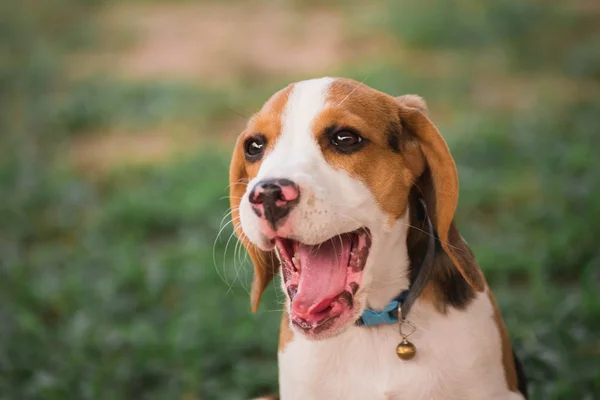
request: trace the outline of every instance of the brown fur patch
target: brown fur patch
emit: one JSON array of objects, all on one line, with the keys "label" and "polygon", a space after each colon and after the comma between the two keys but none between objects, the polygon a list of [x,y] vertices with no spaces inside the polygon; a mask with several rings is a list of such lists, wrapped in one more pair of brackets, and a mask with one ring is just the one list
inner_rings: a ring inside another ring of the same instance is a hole
[{"label": "brown fur patch", "polygon": [[293,338],[294,334],[289,324],[290,322],[289,317],[287,311],[284,310],[280,326],[280,332],[278,350],[279,353],[283,352],[287,344],[291,342]]},{"label": "brown fur patch", "polygon": [[294,85],[290,85],[275,94],[268,100],[260,111],[249,120],[246,130],[239,136],[236,144],[230,168],[230,206],[232,210],[231,216],[235,229],[236,235],[246,248],[254,266],[254,274],[251,291],[251,308],[255,312],[258,308],[262,294],[277,272],[279,265],[272,252],[263,252],[249,242],[243,232],[239,223],[239,213],[238,208],[242,197],[250,180],[255,177],[259,170],[261,162],[248,163],[244,155],[244,143],[247,138],[256,134],[262,134],[267,140],[267,152],[271,150],[281,133],[281,116]]},{"label": "brown fur patch", "polygon": [[[419,297],[419,300],[432,305],[436,310],[441,313],[445,313],[447,307],[446,303],[444,299],[441,295],[438,285],[435,284],[433,280],[429,280],[423,289]],[[412,273],[412,267],[411,270]]]},{"label": "brown fur patch", "polygon": [[494,309],[494,321],[498,328],[501,337],[502,353],[502,361],[508,388],[512,391],[515,392],[519,390],[518,385],[518,379],[514,359],[512,346],[508,332],[505,326],[497,303],[491,291],[488,288],[487,293],[488,297]]},{"label": "brown fur patch", "polygon": [[274,148],[276,142],[281,134],[282,122],[282,115],[294,85],[290,85],[274,94],[264,105],[261,110],[250,118],[246,128],[239,138],[236,147],[242,147],[241,159],[237,161],[244,165],[247,171],[249,178],[252,179],[258,172],[261,162],[250,163],[246,162],[243,152],[243,145],[246,138],[258,134],[263,135],[267,141],[267,148],[264,155]]}]

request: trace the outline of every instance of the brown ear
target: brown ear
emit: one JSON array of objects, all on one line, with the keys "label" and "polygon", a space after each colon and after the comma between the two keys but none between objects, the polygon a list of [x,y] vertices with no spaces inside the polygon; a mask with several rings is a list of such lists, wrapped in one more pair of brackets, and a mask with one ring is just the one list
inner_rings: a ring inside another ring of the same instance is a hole
[{"label": "brown ear", "polygon": [[239,206],[249,181],[249,177],[244,158],[242,144],[239,138],[235,148],[230,167],[230,186],[229,194],[232,219],[235,233],[248,252],[254,266],[254,274],[251,291],[251,308],[253,312],[257,312],[262,294],[277,272],[278,263],[276,258],[272,252],[266,252],[261,250],[251,243],[242,230],[239,215]]},{"label": "brown ear", "polygon": [[424,186],[419,188],[427,204],[428,212],[438,234],[442,247],[468,284],[477,291],[483,291],[485,285],[483,277],[471,252],[462,238],[454,222],[454,215],[458,200],[458,176],[455,164],[447,145],[435,126],[426,115],[426,105],[423,99],[414,95],[407,95],[396,98],[399,105],[401,123],[418,141],[427,165],[424,171],[419,171],[418,174],[429,174],[429,176],[414,179]]}]

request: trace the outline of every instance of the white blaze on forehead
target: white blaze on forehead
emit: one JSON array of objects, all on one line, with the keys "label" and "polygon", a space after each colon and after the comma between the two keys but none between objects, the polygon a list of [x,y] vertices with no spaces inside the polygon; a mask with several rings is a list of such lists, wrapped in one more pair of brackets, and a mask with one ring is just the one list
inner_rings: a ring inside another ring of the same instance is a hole
[{"label": "white blaze on forehead", "polygon": [[318,170],[320,164],[317,160],[324,162],[319,148],[312,131],[312,126],[315,119],[326,106],[327,97],[330,85],[335,79],[326,77],[299,82],[295,84],[289,96],[281,118],[281,133],[275,144],[274,148],[264,159],[259,172],[255,179],[259,180],[284,176],[289,176],[293,171],[298,172],[298,168],[307,173]]},{"label": "white blaze on forehead", "polygon": [[326,77],[324,78],[303,81],[295,84],[293,90],[288,99],[283,115],[283,133],[291,133],[299,131],[310,130],[310,125],[314,120],[318,113],[322,111],[325,105],[329,87],[335,79]]}]

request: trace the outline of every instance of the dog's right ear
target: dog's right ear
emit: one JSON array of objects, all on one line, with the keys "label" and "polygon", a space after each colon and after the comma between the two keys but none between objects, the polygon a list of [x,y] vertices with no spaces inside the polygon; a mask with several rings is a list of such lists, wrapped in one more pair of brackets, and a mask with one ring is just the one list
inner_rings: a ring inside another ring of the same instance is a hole
[{"label": "dog's right ear", "polygon": [[418,142],[426,162],[425,169],[417,179],[430,216],[440,240],[442,247],[466,282],[476,291],[484,291],[485,281],[470,250],[460,235],[454,220],[454,215],[458,200],[458,173],[453,159],[446,143],[437,129],[426,114],[426,103],[421,97],[414,95],[407,95],[396,98],[399,109],[401,123]]},{"label": "dog's right ear", "polygon": [[259,305],[262,294],[277,272],[278,266],[278,262],[273,252],[262,251],[249,241],[243,232],[239,214],[239,208],[241,200],[245,192],[250,179],[246,166],[246,161],[243,152],[242,134],[236,144],[230,167],[229,179],[230,177],[229,193],[231,213],[231,217],[235,233],[248,252],[254,266],[254,275],[251,290],[251,308],[254,313],[258,310]]}]

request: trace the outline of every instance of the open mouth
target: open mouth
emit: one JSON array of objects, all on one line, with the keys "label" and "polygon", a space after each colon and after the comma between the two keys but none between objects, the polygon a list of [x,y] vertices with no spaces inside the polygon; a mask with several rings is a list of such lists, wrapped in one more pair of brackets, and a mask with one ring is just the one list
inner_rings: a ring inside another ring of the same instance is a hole
[{"label": "open mouth", "polygon": [[362,282],[363,272],[371,245],[370,233],[365,227],[356,231],[336,236],[316,245],[307,245],[291,239],[276,238],[275,243],[282,265],[282,273],[285,285],[290,301],[290,317],[294,325],[306,333],[315,336],[331,329],[343,320],[356,317],[354,310],[354,297]]}]

